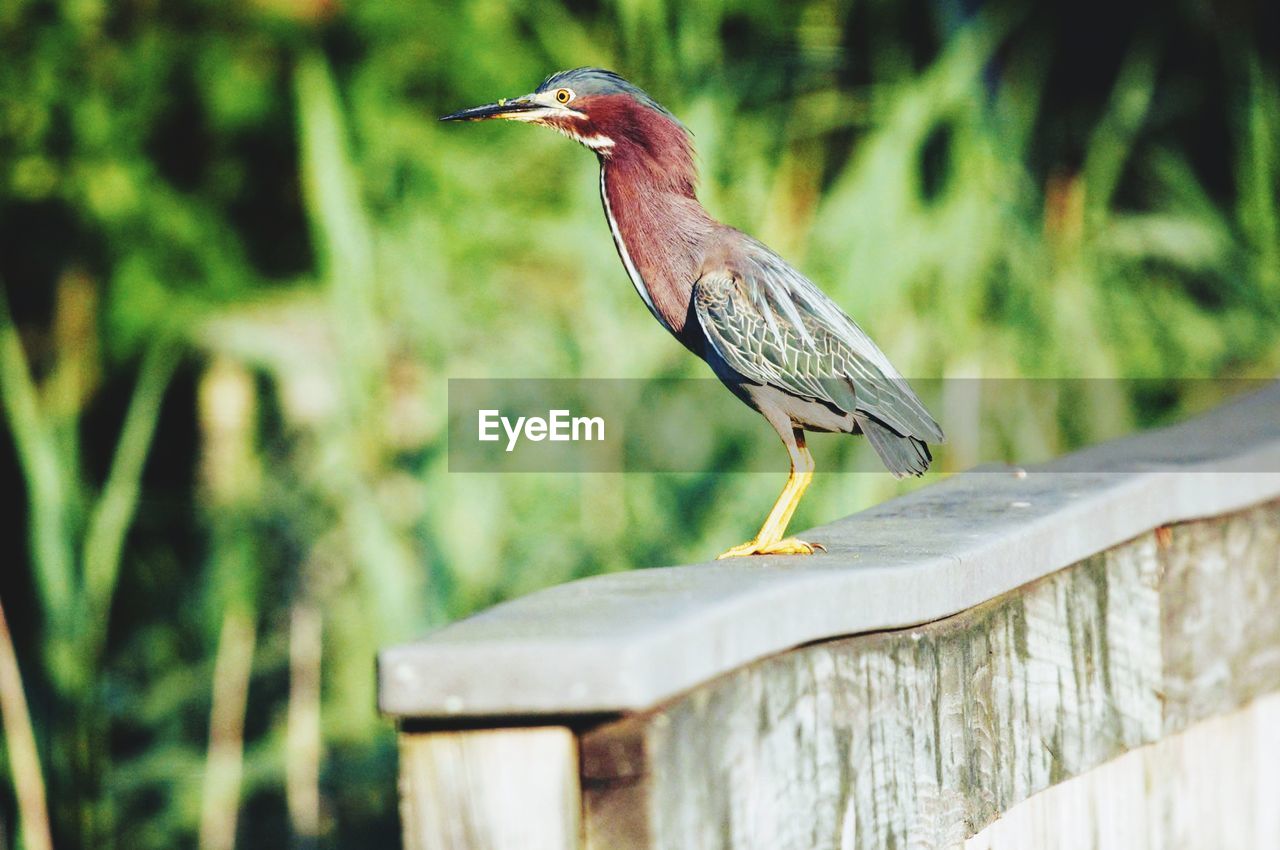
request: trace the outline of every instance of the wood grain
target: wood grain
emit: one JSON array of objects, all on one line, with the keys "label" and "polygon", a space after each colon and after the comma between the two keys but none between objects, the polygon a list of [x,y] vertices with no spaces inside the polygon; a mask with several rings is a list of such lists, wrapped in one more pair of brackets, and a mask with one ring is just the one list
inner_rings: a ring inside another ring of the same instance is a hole
[{"label": "wood grain", "polygon": [[1165,724],[1168,731],[1178,731],[1199,720],[1233,709],[1250,699],[1275,690],[1280,679],[1280,522],[1266,511],[1252,511],[1217,520],[1181,524],[1166,539],[1163,619]]},{"label": "wood grain", "polygon": [[[1280,686],[1280,392],[1280,384],[1191,422],[1090,449],[1031,470],[987,471],[958,476],[811,533],[829,549],[820,556],[643,570],[575,582],[519,600],[380,655],[380,703],[389,715],[413,721],[401,736],[401,798],[407,850],[935,850],[1039,848],[1278,847],[1274,814],[1258,794],[1276,788],[1280,756],[1275,703]],[[557,724],[463,732],[444,730],[483,722]]]},{"label": "wood grain", "polygon": [[404,734],[400,736],[401,813],[406,850],[573,850],[579,846],[579,799],[577,746],[572,731],[562,727]]},{"label": "wood grain", "polygon": [[722,677],[652,711],[631,715],[587,733],[581,740],[586,846],[595,850],[637,848],[816,850],[820,848],[953,848],[1028,797],[1202,719],[1233,710],[1250,698],[1280,690],[1276,612],[1280,595],[1280,502],[1235,514],[1158,529],[969,611],[916,629],[823,642],[775,656]]},{"label": "wood grain", "polygon": [[1016,806],[964,844],[965,850],[1166,850],[1173,848],[1216,850],[1271,850],[1280,846],[1280,699],[1280,695],[1271,695],[1229,714],[1201,722],[1032,797]]}]

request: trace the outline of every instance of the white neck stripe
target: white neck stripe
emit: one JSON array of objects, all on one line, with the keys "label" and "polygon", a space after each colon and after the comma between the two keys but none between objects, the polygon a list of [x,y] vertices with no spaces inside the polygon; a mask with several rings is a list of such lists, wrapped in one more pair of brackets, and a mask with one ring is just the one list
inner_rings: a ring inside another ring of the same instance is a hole
[{"label": "white neck stripe", "polygon": [[611,209],[606,182],[606,167],[602,161],[600,172],[601,194],[605,213],[616,248],[628,275],[635,289],[653,316],[663,325],[667,324],[655,307],[648,289],[633,262],[629,254]]}]

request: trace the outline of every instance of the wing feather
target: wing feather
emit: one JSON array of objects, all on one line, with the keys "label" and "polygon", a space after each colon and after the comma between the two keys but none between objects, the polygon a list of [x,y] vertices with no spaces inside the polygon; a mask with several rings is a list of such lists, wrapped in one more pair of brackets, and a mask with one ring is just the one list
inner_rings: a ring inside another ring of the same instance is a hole
[{"label": "wing feather", "polygon": [[761,244],[748,240],[749,253],[738,275],[726,269],[707,272],[696,282],[693,293],[695,312],[705,334],[721,357],[747,380],[776,387],[798,397],[830,404],[847,413],[869,415],[901,435],[935,443],[944,442],[943,432],[911,388],[866,333],[814,285]]}]

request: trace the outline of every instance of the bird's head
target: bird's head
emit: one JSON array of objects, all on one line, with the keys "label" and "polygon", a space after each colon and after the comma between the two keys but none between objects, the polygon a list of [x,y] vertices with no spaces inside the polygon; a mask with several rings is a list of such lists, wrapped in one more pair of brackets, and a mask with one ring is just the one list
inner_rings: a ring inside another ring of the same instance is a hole
[{"label": "bird's head", "polygon": [[540,124],[554,129],[587,146],[603,157],[612,157],[621,147],[637,147],[654,156],[661,156],[668,146],[688,149],[687,131],[675,117],[641,89],[611,71],[595,68],[580,68],[551,75],[530,94],[464,110],[442,117],[441,121],[477,121],[497,118]]}]

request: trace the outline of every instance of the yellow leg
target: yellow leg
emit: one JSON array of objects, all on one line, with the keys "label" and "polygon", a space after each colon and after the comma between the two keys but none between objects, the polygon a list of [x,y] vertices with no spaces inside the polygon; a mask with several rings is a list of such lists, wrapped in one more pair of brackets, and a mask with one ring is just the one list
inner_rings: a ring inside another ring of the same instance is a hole
[{"label": "yellow leg", "polygon": [[807,449],[802,431],[796,429],[794,433],[794,445],[788,443],[788,449],[791,455],[791,469],[787,482],[760,530],[753,540],[730,549],[720,555],[719,559],[752,555],[775,554],[812,554],[816,548],[823,548],[794,538],[784,538],[785,531],[796,509],[813,476],[814,462]]}]

